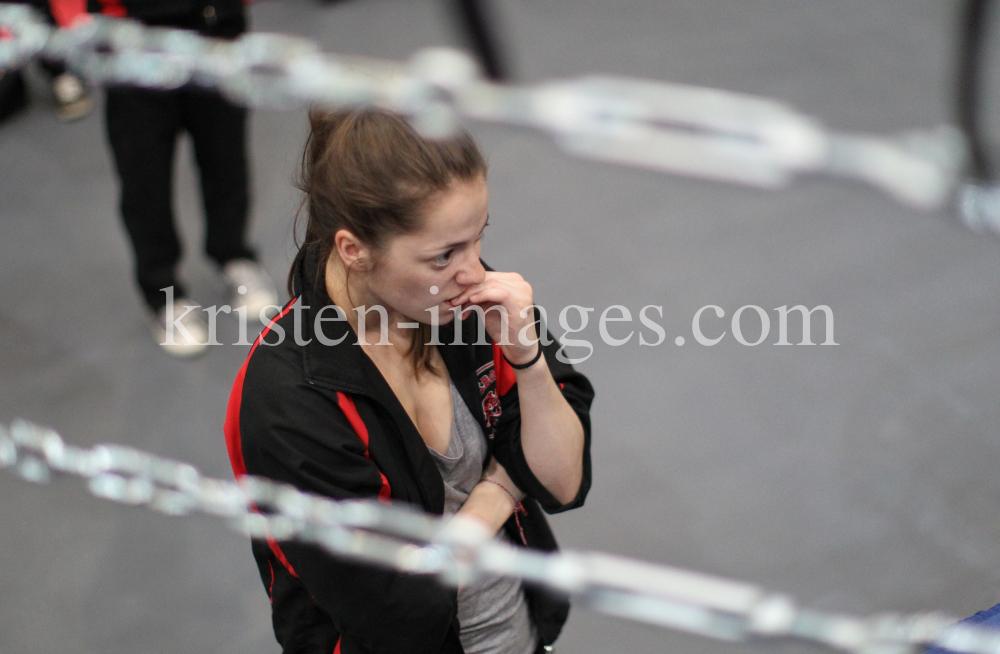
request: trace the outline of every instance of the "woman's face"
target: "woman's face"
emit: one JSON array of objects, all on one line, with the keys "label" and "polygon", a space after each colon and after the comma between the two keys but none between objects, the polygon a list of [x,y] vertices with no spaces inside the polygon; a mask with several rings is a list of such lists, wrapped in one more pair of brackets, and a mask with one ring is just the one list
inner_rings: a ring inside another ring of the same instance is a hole
[{"label": "woman's face", "polygon": [[488,191],[485,178],[481,176],[471,181],[456,181],[446,190],[432,197],[424,211],[422,228],[412,233],[392,237],[379,258],[380,262],[371,275],[369,289],[390,313],[395,312],[412,321],[431,324],[436,306],[441,325],[455,318],[450,300],[460,295],[468,286],[481,283],[485,277],[485,270],[479,260],[481,239],[488,220]]}]

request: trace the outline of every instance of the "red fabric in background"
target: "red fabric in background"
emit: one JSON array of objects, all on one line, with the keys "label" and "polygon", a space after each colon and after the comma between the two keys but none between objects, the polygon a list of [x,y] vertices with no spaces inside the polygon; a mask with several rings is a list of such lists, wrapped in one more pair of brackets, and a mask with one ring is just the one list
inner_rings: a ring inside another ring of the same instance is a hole
[{"label": "red fabric in background", "polygon": [[86,0],[49,0],[50,9],[58,27],[63,28],[71,27],[79,16],[86,14]]}]

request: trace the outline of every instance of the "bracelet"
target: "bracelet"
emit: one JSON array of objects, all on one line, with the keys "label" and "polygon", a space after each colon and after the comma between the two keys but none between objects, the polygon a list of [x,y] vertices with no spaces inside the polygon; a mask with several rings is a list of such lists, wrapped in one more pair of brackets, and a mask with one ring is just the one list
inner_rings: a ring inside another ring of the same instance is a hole
[{"label": "bracelet", "polygon": [[521,370],[526,369],[534,365],[542,356],[542,348],[539,342],[537,353],[533,359],[529,362],[522,364],[515,364],[511,362],[507,359],[506,355],[503,355],[504,360],[515,370]]},{"label": "bracelet", "polygon": [[522,503],[516,499],[514,495],[502,484],[490,478],[485,478],[481,481],[485,481],[499,486],[511,499],[514,503],[514,515],[516,523],[520,533],[521,539],[524,545],[527,546],[527,542],[523,528],[520,521],[519,515],[527,513]]}]

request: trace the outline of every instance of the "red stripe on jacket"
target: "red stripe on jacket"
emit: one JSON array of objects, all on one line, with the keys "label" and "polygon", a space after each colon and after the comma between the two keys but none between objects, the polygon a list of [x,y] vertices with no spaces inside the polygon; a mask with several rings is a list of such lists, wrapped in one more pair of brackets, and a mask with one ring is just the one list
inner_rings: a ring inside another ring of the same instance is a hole
[{"label": "red stripe on jacket", "polygon": [[[372,460],[369,451],[369,434],[366,426],[361,418],[351,397],[343,392],[338,391],[338,404],[352,427],[366,448],[364,454],[367,459]],[[391,493],[391,489],[387,479],[380,469],[381,485],[378,495],[379,501],[390,503]]]},{"label": "red stripe on jacket", "polygon": [[[259,344],[270,331],[273,324],[285,316],[291,310],[298,298],[294,298],[286,306],[275,318],[271,320],[255,341],[245,361],[237,375],[229,400],[224,427],[227,448],[231,464],[235,477],[239,479],[247,474],[245,463],[243,456],[240,429],[240,413],[242,396],[247,366],[251,357]],[[297,574],[278,544],[272,537],[268,536],[266,541],[278,561],[297,579]]]},{"label": "red stripe on jacket", "polygon": [[120,18],[128,17],[127,10],[126,9],[120,0],[100,0],[101,6],[102,8],[101,13],[105,15]]},{"label": "red stripe on jacket", "polygon": [[[240,429],[240,413],[246,372],[249,361],[259,344],[271,330],[272,325],[290,312],[298,298],[294,298],[286,306],[275,318],[271,320],[255,341],[234,382],[229,401],[224,429],[227,448],[232,468],[237,479],[247,475],[243,454]],[[338,403],[355,432],[365,447],[365,456],[370,460],[368,431],[356,408],[352,399],[344,393],[338,392]],[[299,577],[277,542],[268,535],[267,540],[269,547],[276,558],[295,578]],[[391,497],[391,488],[385,475],[380,470],[381,484],[378,496],[380,501],[388,503]]]},{"label": "red stripe on jacket", "polygon": [[496,372],[497,388],[498,395],[503,396],[516,384],[516,376],[514,370],[504,356],[500,347],[497,343],[493,343],[493,350],[494,368]]},{"label": "red stripe on jacket", "polygon": [[224,430],[228,452],[232,468],[237,479],[247,474],[242,452],[240,428],[240,412],[243,389],[247,367],[249,361],[259,344],[270,331],[273,324],[285,316],[291,310],[298,298],[294,298],[286,306],[275,318],[271,320],[255,341],[234,382],[228,404]]},{"label": "red stripe on jacket", "polygon": [[87,16],[87,4],[86,0],[49,0],[49,6],[53,17],[57,25],[61,28],[71,27],[80,16]]}]

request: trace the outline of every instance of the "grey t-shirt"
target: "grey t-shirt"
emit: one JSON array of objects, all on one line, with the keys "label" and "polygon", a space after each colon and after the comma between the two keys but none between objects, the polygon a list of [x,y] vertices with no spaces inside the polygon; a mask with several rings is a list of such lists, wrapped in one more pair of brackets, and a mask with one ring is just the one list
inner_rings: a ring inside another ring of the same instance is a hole
[{"label": "grey t-shirt", "polygon": [[[536,649],[537,641],[521,582],[508,577],[484,575],[458,591],[458,616],[460,627],[460,640],[466,654],[532,654]],[[445,502],[445,514],[449,515],[457,512],[481,478],[487,450],[486,437],[452,382],[453,421],[447,455],[443,455],[432,448],[428,448],[444,480]]]}]

